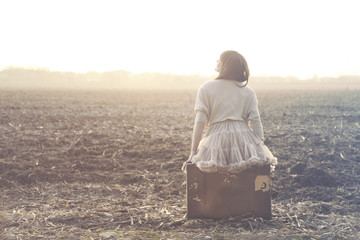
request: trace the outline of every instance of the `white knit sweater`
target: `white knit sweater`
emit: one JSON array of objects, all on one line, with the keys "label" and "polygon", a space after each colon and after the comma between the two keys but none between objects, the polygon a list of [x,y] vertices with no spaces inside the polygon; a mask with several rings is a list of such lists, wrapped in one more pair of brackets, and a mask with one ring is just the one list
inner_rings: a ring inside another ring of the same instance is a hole
[{"label": "white knit sweater", "polygon": [[254,134],[258,137],[263,140],[264,136],[263,129],[258,108],[258,101],[255,92],[249,87],[239,87],[243,84],[232,80],[212,80],[203,84],[199,89],[194,109],[196,114],[195,122],[206,122],[210,125],[214,123],[230,120],[238,120],[248,122],[253,130]]}]

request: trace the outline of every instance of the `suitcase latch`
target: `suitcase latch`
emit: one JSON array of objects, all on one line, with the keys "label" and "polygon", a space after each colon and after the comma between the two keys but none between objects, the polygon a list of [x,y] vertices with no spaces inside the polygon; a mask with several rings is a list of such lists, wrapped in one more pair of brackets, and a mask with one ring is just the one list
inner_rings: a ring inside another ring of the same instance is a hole
[{"label": "suitcase latch", "polygon": [[267,175],[258,175],[255,180],[255,191],[261,191],[265,192],[270,190],[270,186],[271,182],[270,181],[270,177]]}]

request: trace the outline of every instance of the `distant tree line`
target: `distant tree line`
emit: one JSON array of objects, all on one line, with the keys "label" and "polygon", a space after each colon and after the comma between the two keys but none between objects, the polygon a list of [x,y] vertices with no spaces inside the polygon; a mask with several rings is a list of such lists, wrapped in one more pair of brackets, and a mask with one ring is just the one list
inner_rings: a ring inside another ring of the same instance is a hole
[{"label": "distant tree line", "polygon": [[[91,71],[83,73],[52,71],[45,69],[32,69],[13,67],[0,71],[0,87],[5,88],[10,88],[14,87],[21,88],[100,88],[123,89],[196,89],[203,83],[216,77],[216,75],[210,76],[205,76],[197,74],[185,75],[179,75],[168,73],[142,73],[136,74],[123,70],[104,72],[97,72]],[[360,89],[360,76],[344,76],[336,78],[319,78],[315,77],[310,79],[301,80],[295,77],[270,77],[250,76],[249,86],[259,89],[279,89],[296,88],[294,89],[304,88],[308,89],[335,88],[349,89],[354,88]]]}]

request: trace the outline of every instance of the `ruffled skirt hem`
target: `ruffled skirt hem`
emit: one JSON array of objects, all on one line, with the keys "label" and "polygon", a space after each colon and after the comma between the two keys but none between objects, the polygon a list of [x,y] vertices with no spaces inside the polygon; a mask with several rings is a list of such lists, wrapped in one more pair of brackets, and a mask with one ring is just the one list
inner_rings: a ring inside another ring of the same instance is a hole
[{"label": "ruffled skirt hem", "polygon": [[242,121],[223,121],[225,122],[216,123],[211,125],[201,142],[198,149],[198,154],[195,155],[192,160],[201,171],[206,172],[225,172],[236,173],[255,166],[259,166],[270,165],[272,170],[274,170],[277,160],[259,138],[255,136],[255,135],[246,123]]}]

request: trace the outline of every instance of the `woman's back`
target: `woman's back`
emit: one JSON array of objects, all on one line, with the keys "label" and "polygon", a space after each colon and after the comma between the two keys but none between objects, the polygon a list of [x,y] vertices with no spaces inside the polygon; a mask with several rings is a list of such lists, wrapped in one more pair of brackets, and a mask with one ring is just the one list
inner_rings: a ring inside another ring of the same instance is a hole
[{"label": "woman's back", "polygon": [[195,111],[201,111],[205,113],[208,117],[209,124],[211,124],[227,120],[236,120],[245,121],[249,120],[249,112],[251,111],[252,103],[256,101],[254,92],[251,88],[247,87],[242,87],[241,83],[231,80],[213,80],[207,82],[200,87],[197,101],[195,107]]}]

